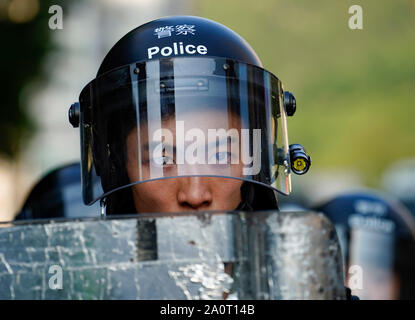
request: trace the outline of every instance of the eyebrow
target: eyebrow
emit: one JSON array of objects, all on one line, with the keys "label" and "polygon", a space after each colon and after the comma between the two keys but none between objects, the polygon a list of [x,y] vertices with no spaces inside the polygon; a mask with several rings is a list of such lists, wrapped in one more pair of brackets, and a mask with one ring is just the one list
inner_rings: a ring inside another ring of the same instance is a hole
[{"label": "eyebrow", "polygon": [[[217,148],[220,145],[227,143],[227,144],[231,144],[236,142],[240,139],[237,139],[233,136],[226,135],[226,137],[219,140],[217,139],[220,138],[216,136],[216,139],[208,145],[208,148],[214,146]],[[149,147],[153,147],[150,149],[153,149],[161,143],[164,145],[162,146],[168,146],[168,147],[173,149],[173,153],[176,154],[176,145],[171,145],[165,142],[166,141],[163,141],[159,142],[151,142],[150,145],[147,141],[144,145],[141,146],[146,150],[150,150]]]},{"label": "eyebrow", "polygon": [[150,150],[149,147],[151,147],[152,150],[161,143],[162,143],[164,148],[164,146],[168,146],[173,149],[174,155],[176,152],[176,146],[174,145],[172,146],[168,144],[164,141],[160,141],[162,142],[151,142],[150,145],[147,141],[146,143],[142,145],[142,149],[143,147],[145,151],[149,151]]}]

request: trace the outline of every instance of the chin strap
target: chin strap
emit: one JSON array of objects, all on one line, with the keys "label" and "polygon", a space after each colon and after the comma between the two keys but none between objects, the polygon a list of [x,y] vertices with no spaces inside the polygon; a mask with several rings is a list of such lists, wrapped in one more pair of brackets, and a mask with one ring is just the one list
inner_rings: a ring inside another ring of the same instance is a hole
[{"label": "chin strap", "polygon": [[253,204],[254,196],[254,189],[252,183],[243,182],[243,183],[240,190],[241,190],[241,198],[242,200],[236,209],[236,210],[247,211],[254,211],[252,204]]},{"label": "chin strap", "polygon": [[243,182],[241,189],[241,195],[242,201],[235,210],[248,211],[270,210],[274,209],[279,210],[277,200],[274,191],[268,188],[259,185],[254,183]]}]

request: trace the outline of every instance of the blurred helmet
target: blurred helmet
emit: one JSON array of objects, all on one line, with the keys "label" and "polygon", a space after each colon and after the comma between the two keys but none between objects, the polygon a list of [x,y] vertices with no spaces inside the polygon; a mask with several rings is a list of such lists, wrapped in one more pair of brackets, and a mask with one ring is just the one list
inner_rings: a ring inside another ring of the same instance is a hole
[{"label": "blurred helmet", "polygon": [[402,159],[395,162],[391,164],[389,168],[383,173],[382,180],[382,185],[385,190],[390,194],[396,196],[412,213],[415,217],[415,158],[411,158],[407,159]]},{"label": "blurred helmet", "polygon": [[[287,114],[292,115],[295,110],[295,98],[283,90],[282,83],[277,77],[262,68],[262,63],[248,43],[237,34],[223,25],[204,18],[189,16],[173,16],[149,22],[131,31],[115,44],[103,60],[96,77],[81,91],[79,101],[70,108],[70,121],[75,127],[80,126],[82,167],[83,199],[86,204],[91,204],[98,200],[106,199],[108,213],[134,211],[130,187],[134,184],[163,179],[194,176],[225,177],[244,181],[242,191],[244,201],[239,208],[276,208],[276,191],[286,195],[291,191],[289,148],[286,123]],[[100,181],[99,186],[92,183],[96,178]],[[284,94],[290,97],[284,100]]]},{"label": "blurred helmet", "polygon": [[50,218],[68,218],[91,217],[99,217],[100,213],[99,206],[86,206],[82,200],[82,193],[80,167],[80,163],[74,163],[59,167],[50,172],[37,182],[28,195],[21,210],[16,217],[15,220]]},{"label": "blurred helmet", "polygon": [[323,212],[335,225],[341,245],[346,271],[347,284],[360,299],[415,299],[415,220],[407,208],[397,200],[387,195],[372,191],[357,191],[339,195],[313,207],[317,211]]}]

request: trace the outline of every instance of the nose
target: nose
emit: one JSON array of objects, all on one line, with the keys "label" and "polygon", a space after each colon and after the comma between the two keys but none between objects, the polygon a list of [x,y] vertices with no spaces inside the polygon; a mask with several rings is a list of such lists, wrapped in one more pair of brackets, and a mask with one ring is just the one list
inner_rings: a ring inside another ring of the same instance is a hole
[{"label": "nose", "polygon": [[185,209],[198,210],[206,210],[210,208],[212,204],[213,198],[211,190],[207,178],[199,177],[192,177],[188,178],[182,178],[180,182],[180,187],[179,191],[177,195],[180,206]]}]

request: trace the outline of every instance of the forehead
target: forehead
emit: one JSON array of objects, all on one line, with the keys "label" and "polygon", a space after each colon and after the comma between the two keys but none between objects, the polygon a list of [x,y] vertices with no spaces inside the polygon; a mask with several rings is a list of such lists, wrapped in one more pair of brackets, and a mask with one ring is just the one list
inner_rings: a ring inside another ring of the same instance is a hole
[{"label": "forehead", "polygon": [[193,112],[189,110],[185,112],[177,113],[173,113],[161,119],[158,117],[149,117],[146,123],[141,125],[140,128],[146,132],[150,133],[163,128],[170,129],[174,134],[178,121],[183,125],[185,130],[195,129],[194,128],[206,131],[210,129],[223,129],[227,130],[232,128],[237,129],[241,129],[243,126],[241,117],[234,112],[229,112],[225,109],[215,108],[211,108],[201,109],[199,108]]},{"label": "forehead", "polygon": [[184,112],[179,115],[173,114],[161,120],[149,120],[145,123],[133,129],[128,136],[127,143],[131,146],[138,143],[145,149],[156,141],[156,144],[160,143],[160,139],[166,143],[176,144],[177,139],[181,140],[185,139],[184,145],[188,145],[196,139],[199,144],[207,144],[214,135],[216,135],[219,143],[229,142],[233,144],[237,142],[241,139],[241,129],[245,127],[241,122],[241,118],[238,114],[221,109],[214,109],[210,108],[194,112]]}]

